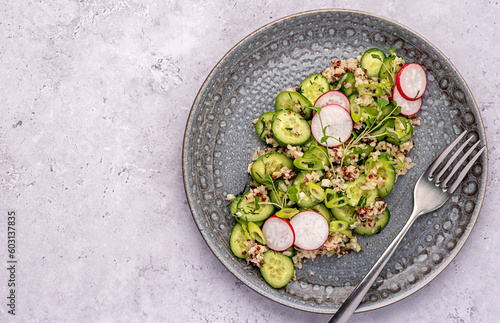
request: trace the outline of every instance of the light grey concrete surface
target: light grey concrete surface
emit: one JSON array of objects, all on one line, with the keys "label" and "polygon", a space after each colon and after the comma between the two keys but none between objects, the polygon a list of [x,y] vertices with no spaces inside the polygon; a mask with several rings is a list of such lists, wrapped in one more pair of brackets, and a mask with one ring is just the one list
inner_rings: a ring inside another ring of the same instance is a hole
[{"label": "light grey concrete surface", "polygon": [[500,5],[495,1],[283,1],[163,1],[155,0],[103,1],[0,1],[0,268],[7,268],[7,212],[16,211],[16,317],[7,313],[9,271],[0,269],[0,321],[47,322],[328,322],[329,316],[294,310],[268,300],[242,284],[230,274],[210,251],[198,231],[187,204],[182,181],[181,152],[185,124],[193,101],[206,76],[222,56],[241,39],[265,24],[293,13],[320,8],[346,8],[366,11],[384,16],[408,26],[438,47],[460,71],[476,98],[486,129],[489,148],[489,168],[488,189],[479,219],[465,246],[449,267],[423,289],[396,304],[373,311],[354,315],[351,322],[495,322],[500,315],[499,282],[496,278],[500,273],[498,195],[500,106],[499,45]]}]

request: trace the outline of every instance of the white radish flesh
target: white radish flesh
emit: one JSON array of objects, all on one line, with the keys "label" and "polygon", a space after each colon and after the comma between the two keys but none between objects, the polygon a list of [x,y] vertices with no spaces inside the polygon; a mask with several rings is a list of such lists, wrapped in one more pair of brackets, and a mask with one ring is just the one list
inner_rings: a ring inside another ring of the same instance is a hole
[{"label": "white radish flesh", "polygon": [[315,250],[323,246],[329,235],[329,224],[325,217],[319,213],[312,211],[302,211],[295,215],[290,221],[291,224],[295,233],[295,246],[304,250]]},{"label": "white radish flesh", "polygon": [[[311,122],[311,132],[317,142],[323,146],[332,147],[338,146],[345,142],[350,138],[353,128],[353,124],[351,116],[342,106],[333,104],[322,107],[320,114],[315,114]],[[331,136],[324,142],[320,142],[326,133],[326,136]],[[322,133],[324,128],[326,129],[325,134]]]},{"label": "white radish flesh", "polygon": [[350,113],[350,102],[346,95],[339,91],[334,90],[323,93],[318,99],[317,99],[314,105],[314,107],[322,108],[323,107],[327,105],[334,104],[340,105],[344,108]]},{"label": "white radish flesh", "polygon": [[427,80],[426,73],[422,66],[418,64],[414,63],[410,63],[403,66],[398,73],[396,77],[396,86],[403,97],[408,100],[417,100],[422,97],[426,89],[427,85]]},{"label": "white radish flesh", "polygon": [[397,88],[398,87],[394,87],[393,94],[393,100],[395,100],[398,106],[401,106],[401,114],[407,116],[412,116],[416,114],[420,109],[422,105],[422,98],[415,100],[410,101],[410,100],[405,99],[400,93]]},{"label": "white radish flesh", "polygon": [[288,249],[293,246],[295,240],[295,236],[293,228],[288,220],[284,219],[274,216],[272,216],[266,220],[262,227],[262,232],[266,241],[266,245],[271,249],[277,251],[283,251]]}]

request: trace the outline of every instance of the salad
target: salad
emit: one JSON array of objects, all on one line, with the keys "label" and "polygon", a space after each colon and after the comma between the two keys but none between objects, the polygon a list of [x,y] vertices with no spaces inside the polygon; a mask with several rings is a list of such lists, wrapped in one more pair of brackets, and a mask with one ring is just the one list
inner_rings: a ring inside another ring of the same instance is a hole
[{"label": "salad", "polygon": [[347,253],[363,251],[356,237],[378,234],[390,221],[390,211],[383,199],[390,194],[398,177],[414,166],[411,159],[405,155],[413,148],[414,126],[421,124],[416,115],[422,105],[422,98],[427,84],[425,71],[419,64],[406,62],[404,58],[396,54],[394,47],[386,52],[372,47],[356,58],[336,59],[323,71],[308,76],[296,87],[290,88],[276,95],[274,111],[266,112],[254,121],[256,133],[267,146],[257,148],[248,169],[251,178],[249,187],[238,194],[228,194],[230,213],[236,222],[231,233],[230,246],[234,255],[259,268],[263,278],[273,288],[285,287],[295,275],[295,268],[301,268],[304,261],[318,257],[335,255],[339,257]]}]

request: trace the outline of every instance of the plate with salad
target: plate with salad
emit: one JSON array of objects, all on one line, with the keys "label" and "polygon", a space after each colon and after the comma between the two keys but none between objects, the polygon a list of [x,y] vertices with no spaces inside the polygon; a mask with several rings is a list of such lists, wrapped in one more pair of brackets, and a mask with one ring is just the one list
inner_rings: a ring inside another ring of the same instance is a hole
[{"label": "plate with salad", "polygon": [[[372,266],[408,219],[413,205],[412,191],[418,177],[439,152],[459,133],[467,129],[473,136],[472,143],[486,140],[481,117],[472,95],[459,73],[440,51],[422,37],[406,27],[388,19],[360,11],[342,10],[320,10],[301,13],[278,20],[263,27],[243,39],[225,55],[208,76],[193,105],[186,127],[183,152],[184,183],[190,208],[202,235],[215,255],[238,279],[265,297],[294,308],[319,313],[333,313]],[[475,165],[457,194],[441,209],[417,221],[362,302],[357,311],[365,311],[387,305],[410,295],[427,284],[448,265],[464,244],[478,216],[484,195],[486,180],[487,154]]]}]

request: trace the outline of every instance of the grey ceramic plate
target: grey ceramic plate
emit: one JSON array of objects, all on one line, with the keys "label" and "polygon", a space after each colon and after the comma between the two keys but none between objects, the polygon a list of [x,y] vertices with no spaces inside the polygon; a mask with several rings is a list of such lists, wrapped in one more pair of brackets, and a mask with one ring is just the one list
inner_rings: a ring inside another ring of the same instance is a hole
[{"label": "grey ceramic plate", "polygon": [[[480,115],[472,95],[459,73],[439,50],[422,37],[406,27],[384,18],[363,12],[346,10],[321,10],[302,13],[281,19],[263,27],[242,40],[222,58],[207,78],[194,102],[186,128],[183,151],[184,184],[191,211],[202,235],[218,259],[240,280],[254,290],[268,298],[293,308],[320,313],[333,313],[370,268],[407,220],[412,208],[412,192],[414,183],[436,154],[464,129],[468,129],[475,139],[487,143]],[[252,121],[265,111],[273,111],[275,97],[282,90],[296,85],[307,76],[325,69],[332,59],[355,57],[367,49],[373,47],[387,49],[397,47],[396,52],[407,60],[423,64],[428,76],[428,87],[424,97],[424,106],[418,114],[423,124],[416,129],[415,148],[410,154],[416,165],[407,175],[401,177],[387,200],[393,217],[381,234],[358,239],[364,251],[343,256],[318,259],[306,262],[304,268],[296,271],[297,280],[278,290],[268,287],[256,269],[233,256],[228,241],[234,221],[228,212],[226,194],[240,192],[249,178],[245,172],[255,147],[264,146],[254,132]],[[388,305],[409,295],[426,285],[449,264],[464,244],[478,216],[486,187],[487,157],[485,153],[474,167],[457,193],[438,211],[420,218],[414,225],[365,298],[357,311],[363,311]]]}]

